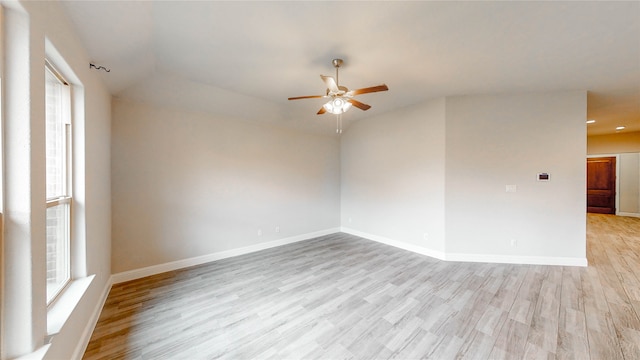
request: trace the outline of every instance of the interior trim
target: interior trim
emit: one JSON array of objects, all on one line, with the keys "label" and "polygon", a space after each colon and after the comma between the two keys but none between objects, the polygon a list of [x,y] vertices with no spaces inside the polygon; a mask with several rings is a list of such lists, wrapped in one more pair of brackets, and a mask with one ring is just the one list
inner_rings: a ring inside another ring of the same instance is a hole
[{"label": "interior trim", "polygon": [[81,360],[88,345],[99,318],[107,299],[113,283],[112,275],[107,281],[105,285],[98,301],[88,321],[86,326],[81,335],[71,358],[75,360]]},{"label": "interior trim", "polygon": [[342,227],[342,232],[357,236],[370,240],[382,243],[419,254],[428,256],[445,261],[473,262],[488,263],[498,263],[532,265],[572,266],[586,267],[588,264],[587,258],[559,257],[523,256],[513,255],[476,254],[450,253],[435,250],[408,243],[402,241],[394,240],[348,228]]},{"label": "interior trim", "polygon": [[338,227],[290,237],[240,248],[223,251],[205,255],[170,262],[132,270],[117,273],[112,275],[113,284],[120,283],[145,277],[165,272],[202,264],[214,261],[246,254],[275,247],[289,244],[335,233],[340,231]]}]

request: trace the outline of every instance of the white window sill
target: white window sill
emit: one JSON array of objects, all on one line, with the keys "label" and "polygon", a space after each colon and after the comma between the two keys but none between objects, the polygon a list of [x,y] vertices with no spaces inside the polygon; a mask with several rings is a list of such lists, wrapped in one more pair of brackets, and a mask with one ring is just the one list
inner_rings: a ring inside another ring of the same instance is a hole
[{"label": "white window sill", "polygon": [[15,360],[43,360],[50,346],[50,344],[46,344],[38,349],[36,351],[26,355],[16,358]]},{"label": "white window sill", "polygon": [[47,335],[46,344],[35,351],[29,354],[20,357],[15,360],[40,360],[44,359],[49,348],[52,337],[60,331],[79,303],[88,288],[94,279],[95,275],[73,280],[63,291],[55,302],[48,308],[47,315]]},{"label": "white window sill", "polygon": [[60,331],[76,307],[94,279],[95,275],[73,280],[59,296],[59,297],[49,308],[47,314],[47,333],[49,338],[60,332]]}]

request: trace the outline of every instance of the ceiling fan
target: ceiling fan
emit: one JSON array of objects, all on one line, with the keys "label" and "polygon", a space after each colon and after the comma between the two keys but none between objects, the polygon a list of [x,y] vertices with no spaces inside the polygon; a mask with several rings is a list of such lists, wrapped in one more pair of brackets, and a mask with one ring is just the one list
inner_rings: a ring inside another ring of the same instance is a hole
[{"label": "ceiling fan", "polygon": [[368,110],[371,106],[356,100],[352,97],[359,95],[369,93],[384,91],[388,90],[387,85],[383,84],[376,86],[358,89],[354,90],[350,90],[344,86],[339,85],[339,78],[338,70],[343,63],[343,59],[333,59],[332,63],[336,70],[336,77],[320,75],[327,88],[325,95],[316,95],[293,97],[288,98],[288,100],[293,100],[317,98],[327,98],[331,99],[317,112],[318,116],[327,112],[338,115],[345,112],[354,106],[362,110]]}]

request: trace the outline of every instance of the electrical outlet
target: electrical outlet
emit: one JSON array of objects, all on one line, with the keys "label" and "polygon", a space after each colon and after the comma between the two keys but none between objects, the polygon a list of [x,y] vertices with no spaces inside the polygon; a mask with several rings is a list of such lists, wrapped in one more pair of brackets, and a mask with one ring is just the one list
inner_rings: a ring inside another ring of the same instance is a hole
[{"label": "electrical outlet", "polygon": [[511,239],[510,242],[511,246],[513,247],[517,247],[517,240],[515,239]]},{"label": "electrical outlet", "polygon": [[515,185],[506,185],[506,187],[505,191],[509,193],[515,193],[517,190],[517,186]]},{"label": "electrical outlet", "polygon": [[352,219],[350,216],[348,219],[349,224],[350,223],[352,223]]},{"label": "electrical outlet", "polygon": [[275,227],[275,232],[278,233],[280,232],[280,227],[278,226]]},{"label": "electrical outlet", "polygon": [[258,236],[262,236],[262,230],[260,229],[258,229],[257,234]]},{"label": "electrical outlet", "polygon": [[429,235],[426,231],[423,235],[423,239],[426,240],[428,240],[429,239]]}]

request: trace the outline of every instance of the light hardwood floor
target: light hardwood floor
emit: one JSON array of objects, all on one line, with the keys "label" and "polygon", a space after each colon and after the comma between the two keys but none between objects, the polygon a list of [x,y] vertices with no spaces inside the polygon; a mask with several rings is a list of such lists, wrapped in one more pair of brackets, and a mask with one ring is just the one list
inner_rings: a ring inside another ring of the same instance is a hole
[{"label": "light hardwood floor", "polygon": [[113,286],[85,354],[84,359],[211,359],[215,358],[334,359],[414,358],[451,359],[640,359],[640,219],[589,214],[587,227],[589,268],[444,262],[345,234],[338,234],[119,284]]}]

